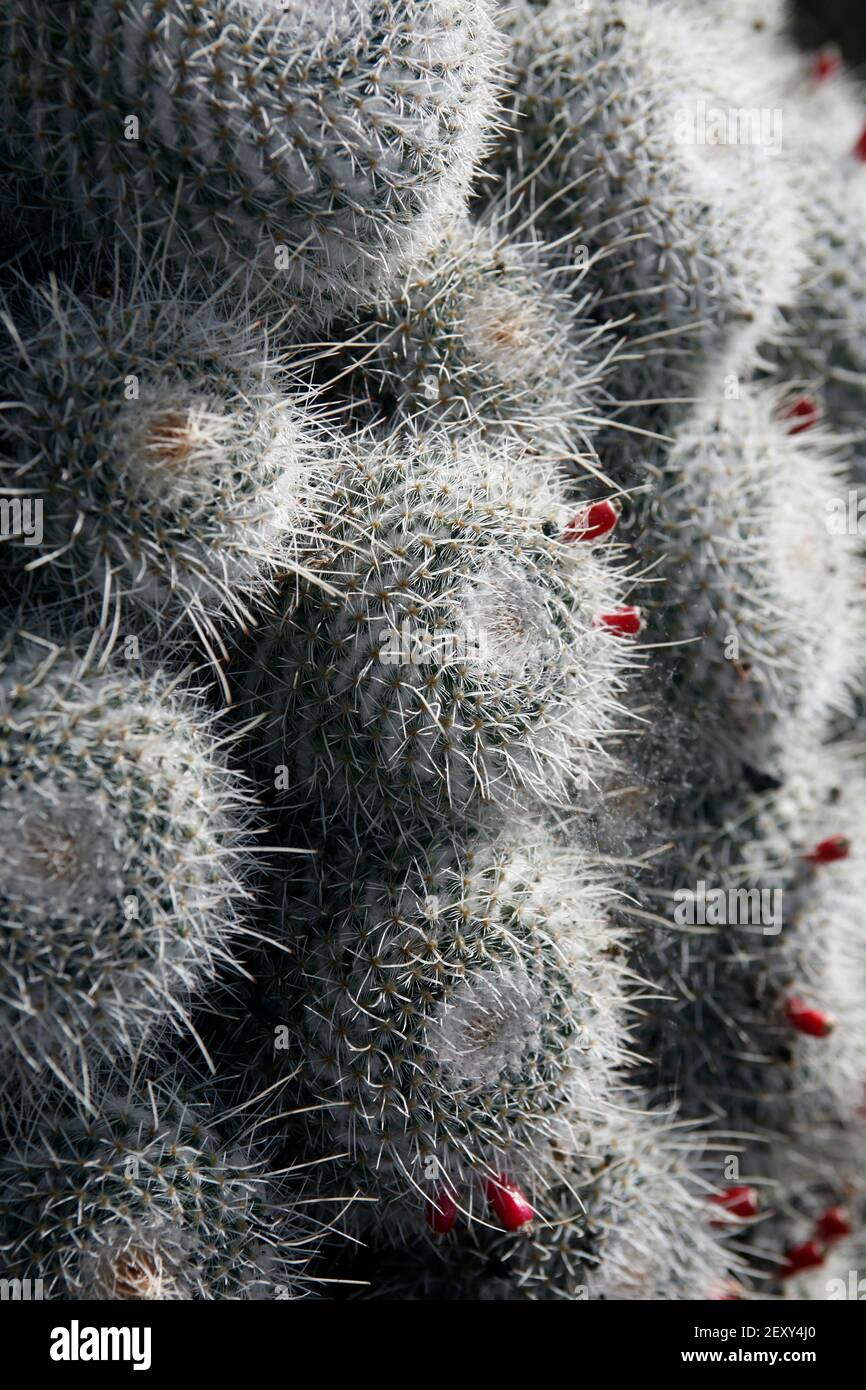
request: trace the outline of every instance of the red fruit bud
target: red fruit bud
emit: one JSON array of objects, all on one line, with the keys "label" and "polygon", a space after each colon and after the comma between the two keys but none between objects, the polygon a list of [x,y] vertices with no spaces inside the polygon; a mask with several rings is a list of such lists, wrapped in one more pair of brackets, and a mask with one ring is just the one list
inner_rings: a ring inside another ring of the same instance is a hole
[{"label": "red fruit bud", "polygon": [[808,1240],[792,1247],[787,1251],[785,1260],[779,1271],[779,1279],[785,1279],[806,1270],[820,1267],[824,1264],[825,1253],[821,1245],[813,1240]]},{"label": "red fruit bud", "polygon": [[847,1212],[840,1205],[827,1208],[817,1219],[814,1228],[814,1236],[817,1241],[829,1243],[851,1234],[852,1228]]},{"label": "red fruit bud", "polygon": [[793,996],[787,999],[785,1003],[785,1016],[790,1025],[797,1031],[809,1036],[821,1038],[828,1036],[833,1030],[833,1021],[820,1010],[808,1006],[802,998]]},{"label": "red fruit bud", "polygon": [[732,1186],[722,1193],[709,1196],[708,1201],[722,1208],[726,1219],[713,1220],[710,1224],[715,1228],[722,1228],[738,1220],[750,1219],[757,1216],[759,1207],[758,1195],[755,1189],[749,1186]]},{"label": "red fruit bud", "polygon": [[453,1196],[447,1188],[440,1186],[436,1190],[432,1198],[428,1199],[425,1215],[428,1226],[436,1234],[442,1235],[447,1234],[454,1228],[457,1217],[457,1206]]},{"label": "red fruit bud", "polygon": [[825,45],[814,56],[811,67],[811,75],[814,82],[818,84],[838,76],[841,70],[841,57],[838,48],[834,45]]},{"label": "red fruit bud", "polygon": [[803,857],[810,863],[814,865],[822,865],[845,859],[850,853],[850,841],[844,836],[839,835],[828,837],[821,841]]},{"label": "red fruit bud", "polygon": [[618,511],[610,501],[604,500],[592,504],[577,514],[566,526],[563,538],[566,542],[579,542],[595,540],[609,533],[616,525],[619,515]]},{"label": "red fruit bud", "polygon": [[493,1211],[508,1231],[515,1232],[534,1219],[534,1213],[519,1187],[500,1176],[495,1179],[486,1179],[485,1188],[487,1199]]},{"label": "red fruit bud", "polygon": [[861,162],[866,162],[866,127],[865,125],[852,151],[854,158]]},{"label": "red fruit bud", "polygon": [[639,609],[631,606],[624,606],[598,616],[597,622],[618,635],[631,636],[637,635],[641,630],[643,625]]},{"label": "red fruit bud", "polygon": [[788,429],[788,434],[795,435],[808,429],[815,425],[820,417],[820,412],[816,403],[810,397],[800,396],[791,406],[786,413],[786,418],[795,422]]}]

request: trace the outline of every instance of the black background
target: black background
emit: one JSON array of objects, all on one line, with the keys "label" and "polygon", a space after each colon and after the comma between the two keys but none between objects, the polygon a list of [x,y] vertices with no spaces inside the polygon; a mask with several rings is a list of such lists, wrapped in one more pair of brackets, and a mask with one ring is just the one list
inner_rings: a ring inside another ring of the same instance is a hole
[{"label": "black background", "polygon": [[827,42],[835,42],[842,47],[849,69],[859,70],[858,75],[866,81],[866,0],[796,0],[792,28],[797,40],[810,50]]}]

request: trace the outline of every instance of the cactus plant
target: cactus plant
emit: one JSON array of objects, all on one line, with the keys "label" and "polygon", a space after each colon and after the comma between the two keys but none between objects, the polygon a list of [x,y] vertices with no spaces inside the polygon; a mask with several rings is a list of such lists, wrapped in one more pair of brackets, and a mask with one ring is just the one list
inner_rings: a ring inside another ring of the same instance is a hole
[{"label": "cactus plant", "polygon": [[662,1096],[675,1086],[687,1114],[703,1115],[708,1096],[723,1108],[734,1129],[765,1124],[773,1128],[856,1124],[862,1105],[866,1050],[862,1005],[865,963],[856,904],[864,873],[859,837],[864,805],[861,760],[855,747],[798,744],[790,753],[781,783],[759,793],[725,788],[700,821],[680,819],[677,850],[652,866],[648,893],[668,922],[647,934],[638,967],[660,984],[659,997],[647,1010],[637,1043],[643,1055],[653,1058],[647,1074]]},{"label": "cactus plant", "polygon": [[470,425],[486,438],[505,436],[552,463],[570,461],[576,473],[585,457],[593,464],[592,438],[604,416],[605,384],[615,359],[615,341],[592,317],[591,295],[578,296],[583,272],[562,270],[529,228],[519,241],[505,231],[506,216],[502,211],[481,225],[465,217],[456,220],[379,309],[374,322],[362,322],[349,344],[356,394],[370,393],[392,420],[464,434]]},{"label": "cactus plant", "polygon": [[43,1282],[52,1299],[239,1300],[303,1296],[622,1301],[851,1296],[844,1275],[864,1250],[864,859],[862,457],[862,97],[835,54],[798,55],[785,35],[783,2],[414,0],[9,0],[0,16],[0,310],[0,1015],[4,1069],[0,1195],[4,1275]]},{"label": "cactus plant", "polygon": [[552,1163],[551,1150],[568,1150],[577,1137],[610,1121],[628,1044],[624,1016],[628,992],[621,936],[606,922],[604,873],[587,852],[549,847],[542,827],[517,822],[495,836],[439,837],[423,851],[397,836],[358,848],[350,834],[336,835],[318,851],[305,898],[286,907],[297,964],[286,962],[268,987],[298,1043],[282,1054],[293,1077],[300,1065],[300,1094],[311,1153],[347,1152],[349,1182],[377,1203],[351,1209],[349,1216],[389,1228],[405,1226],[414,1207],[417,1227],[425,1214],[433,1231],[480,1217],[511,1230],[525,1223]]},{"label": "cactus plant", "polygon": [[581,1150],[579,1162],[559,1156],[558,1174],[537,1202],[534,1221],[511,1234],[491,1231],[479,1223],[470,1234],[424,1242],[402,1232],[399,1246],[374,1243],[369,1297],[451,1299],[477,1301],[673,1301],[722,1297],[744,1273],[744,1262],[734,1249],[730,1231],[720,1240],[714,1227],[710,1202],[715,1193],[704,1171],[706,1135],[698,1129],[678,1123],[669,1112],[644,1110],[639,1092],[619,1098],[611,1125],[594,1127]]},{"label": "cactus plant", "polygon": [[327,430],[313,425],[309,392],[280,382],[278,364],[254,329],[242,320],[224,324],[209,307],[171,296],[165,287],[143,275],[130,290],[119,276],[110,286],[107,299],[52,282],[13,297],[7,308],[8,339],[2,361],[5,401],[0,432],[2,491],[39,509],[40,532],[13,538],[6,551],[38,579],[50,567],[52,580],[99,613],[111,612],[113,601],[134,603],[143,629],[151,622],[160,636],[182,620],[214,650],[218,624],[250,624],[277,571],[290,568],[299,546],[309,549],[310,500],[330,461]]},{"label": "cactus plant", "polygon": [[711,717],[697,754],[705,766],[720,765],[720,776],[730,781],[739,761],[776,773],[799,731],[826,728],[834,715],[850,711],[862,676],[864,572],[856,538],[847,528],[847,473],[845,450],[822,428],[799,429],[790,422],[791,402],[777,392],[744,381],[730,397],[715,393],[702,400],[678,430],[661,466],[650,470],[650,492],[636,546],[655,582],[653,600],[648,606],[649,638],[677,643],[668,656],[676,689],[685,699],[684,715],[696,722],[696,707]]},{"label": "cactus plant", "polygon": [[[636,1108],[618,1115],[601,1150],[604,1158],[586,1185],[576,1184],[576,1194],[559,1192],[558,1219],[546,1230],[542,1225],[532,1233],[529,1251],[523,1254],[522,1285],[528,1297],[560,1298],[564,1292],[593,1300],[672,1301],[709,1298],[729,1278],[737,1260],[713,1234],[706,1210],[707,1180],[700,1177],[701,1140],[686,1128],[679,1129],[662,1115],[641,1112]],[[578,1252],[591,1232],[590,1254],[580,1266]],[[576,1211],[575,1194],[588,1214],[585,1219]]]},{"label": "cactus plant", "polygon": [[[193,262],[213,285],[245,265],[285,312],[320,320],[365,296],[461,201],[480,153],[492,105],[496,47],[487,0],[417,2],[413,0],[223,0],[213,7],[190,0],[128,0],[110,7],[93,0],[35,6],[14,0],[0,18],[0,67],[7,166],[14,171],[21,208],[53,206],[74,218],[78,240],[121,234],[133,247],[143,239]],[[56,240],[63,226],[49,222]]]},{"label": "cactus plant", "polygon": [[302,1291],[310,1234],[302,1221],[277,1212],[262,1171],[262,1163],[238,1140],[228,1149],[215,1130],[207,1107],[185,1099],[183,1075],[174,1074],[160,1082],[129,1083],[114,1075],[99,1080],[97,1117],[64,1098],[48,1093],[0,1163],[0,1214],[16,1277],[42,1280],[48,1297],[93,1300],[195,1300],[272,1298]]},{"label": "cactus plant", "polygon": [[244,783],[231,775],[213,719],[195,695],[178,690],[176,679],[106,668],[20,629],[4,638],[0,679],[0,830],[4,845],[0,881],[2,1003],[4,1078],[26,1083],[53,1073],[86,1101],[94,1058],[127,1056],[152,1047],[163,1032],[190,1029],[189,996],[231,961],[248,896],[250,797]]},{"label": "cactus plant", "polygon": [[616,379],[623,406],[618,419],[630,426],[657,429],[666,417],[661,407],[698,392],[710,362],[733,372],[773,327],[780,308],[793,298],[804,230],[783,164],[748,140],[707,137],[707,112],[748,109],[760,84],[746,65],[727,66],[704,19],[675,5],[638,0],[575,6],[557,0],[514,24],[511,121],[517,132],[497,162],[533,187],[538,227],[554,242],[565,234],[586,244],[596,263],[605,311],[634,320],[629,352],[622,355]]},{"label": "cactus plant", "polygon": [[866,174],[860,140],[866,119],[866,105],[861,94],[838,78],[827,84],[839,95],[831,102],[822,90],[805,102],[800,119],[791,123],[790,147],[801,186],[800,195],[808,216],[811,256],[783,330],[767,345],[765,355],[788,380],[802,381],[810,390],[821,392],[832,426],[853,436],[858,446],[853,458],[854,479],[863,484],[863,409],[866,369],[863,343],[866,330],[866,293],[861,272],[864,250],[862,225],[866,199]]},{"label": "cactus plant", "polygon": [[610,539],[570,540],[568,523],[587,510],[564,503],[553,479],[521,472],[521,462],[467,435],[452,443],[423,434],[350,449],[315,512],[314,528],[321,543],[317,575],[328,587],[290,579],[279,615],[247,658],[249,710],[260,719],[255,739],[263,778],[275,781],[286,806],[320,808],[323,818],[347,812],[371,825],[390,813],[405,818],[409,828],[436,824],[443,816],[471,814],[478,802],[508,803],[526,792],[557,801],[568,785],[589,778],[622,714],[619,696],[631,646],[600,620],[620,609],[626,579],[606,560]]}]

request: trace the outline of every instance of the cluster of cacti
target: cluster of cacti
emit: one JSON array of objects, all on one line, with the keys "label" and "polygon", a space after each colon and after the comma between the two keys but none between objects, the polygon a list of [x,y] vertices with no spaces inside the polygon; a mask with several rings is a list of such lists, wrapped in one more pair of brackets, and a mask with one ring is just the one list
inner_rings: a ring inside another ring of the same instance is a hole
[{"label": "cluster of cacti", "polygon": [[681,1300],[840,1294],[866,1240],[866,952],[858,918],[866,882],[866,773],[862,749],[866,582],[857,488],[864,476],[863,126],[857,92],[832,54],[800,55],[785,37],[783,7],[679,0],[434,0],[73,0],[9,0],[0,16],[0,220],[12,248],[0,271],[0,512],[4,590],[0,639],[0,1011],[5,1099],[0,1170],[0,1272],[64,1299],[274,1299],[357,1291],[378,1299]]}]

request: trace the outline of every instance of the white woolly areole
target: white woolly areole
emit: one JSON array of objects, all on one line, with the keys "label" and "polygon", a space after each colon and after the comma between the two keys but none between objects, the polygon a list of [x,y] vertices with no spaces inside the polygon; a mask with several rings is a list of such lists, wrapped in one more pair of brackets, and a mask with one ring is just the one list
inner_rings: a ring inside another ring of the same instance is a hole
[{"label": "white woolly areole", "polygon": [[518,966],[471,977],[458,987],[428,1029],[428,1043],[444,1067],[459,1082],[490,1082],[510,1071],[517,1071],[523,1053],[539,1044],[539,1029],[537,1019],[538,991],[525,969]]},{"label": "white woolly areole", "polygon": [[84,1295],[110,1301],[186,1301],[193,1298],[193,1288],[183,1278],[183,1263],[190,1253],[182,1231],[173,1233],[168,1223],[157,1220],[149,1225],[125,1229],[103,1240],[95,1239],[90,1247],[84,1242],[80,1254],[80,1285]]},{"label": "white woolly areole", "polygon": [[525,574],[519,567],[506,562],[495,565],[484,571],[467,586],[461,607],[463,618],[457,630],[464,629],[469,663],[481,665],[490,675],[524,675],[539,666],[552,664],[560,660],[563,654],[562,636],[552,621],[548,599],[543,590],[527,581]]},{"label": "white woolly areole", "polygon": [[5,847],[0,865],[0,897],[4,902],[4,918],[11,910],[19,920],[31,916],[61,918],[72,924],[110,911],[122,913],[125,857],[108,797],[100,800],[98,792],[79,794],[48,779],[45,783],[8,789],[0,806],[0,839]]}]

